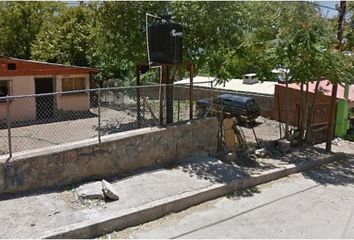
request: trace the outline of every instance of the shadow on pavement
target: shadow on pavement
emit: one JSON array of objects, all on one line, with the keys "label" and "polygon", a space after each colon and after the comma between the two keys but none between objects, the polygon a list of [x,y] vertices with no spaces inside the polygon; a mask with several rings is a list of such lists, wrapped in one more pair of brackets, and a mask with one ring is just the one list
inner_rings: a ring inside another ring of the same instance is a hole
[{"label": "shadow on pavement", "polygon": [[306,161],[318,160],[333,155],[330,153],[326,153],[324,149],[314,147],[310,145],[305,144],[301,146],[297,147],[291,148],[288,153],[284,154],[279,150],[278,150],[275,142],[269,142],[267,148],[271,154],[270,153],[270,158],[275,159],[273,160],[278,160],[292,164],[302,163]]},{"label": "shadow on pavement", "polygon": [[261,193],[261,189],[260,191],[258,187],[252,187],[254,188],[245,189],[236,191],[232,193],[227,195],[226,197],[229,199],[236,200],[241,198],[250,197],[251,197],[256,194]]},{"label": "shadow on pavement", "polygon": [[[275,151],[269,151],[270,155],[265,159],[259,159],[255,156],[244,154],[237,154],[237,158],[233,162],[228,162],[206,157],[179,163],[182,170],[191,176],[195,176],[201,179],[208,180],[213,183],[225,183],[240,179],[240,180],[249,177],[255,173],[259,173],[266,170],[278,168],[289,164],[293,164],[298,166],[302,166],[307,163],[314,163],[317,161],[333,156],[333,153],[327,153],[322,149],[307,145],[305,145],[300,147],[292,149],[289,153],[285,154]],[[313,180],[321,184],[347,185],[354,184],[354,155],[347,155],[351,160],[345,160],[333,162],[302,173],[305,177]],[[252,188],[236,192],[229,197],[252,196],[256,193],[260,193],[260,190],[256,188]]]},{"label": "shadow on pavement", "polygon": [[232,163],[225,163],[220,160],[215,159],[205,157],[207,158],[200,158],[194,159],[190,161],[182,162],[180,164],[183,172],[189,173],[190,176],[196,176],[201,179],[209,180],[213,183],[224,183],[232,181],[236,179],[241,179],[250,176],[242,167]]},{"label": "shadow on pavement", "polygon": [[354,156],[346,154],[350,160],[343,160],[327,164],[328,165],[323,165],[312,170],[307,171],[302,173],[305,178],[313,179],[312,180],[324,185],[330,184],[333,185],[344,185],[342,186],[350,185],[354,185]]}]

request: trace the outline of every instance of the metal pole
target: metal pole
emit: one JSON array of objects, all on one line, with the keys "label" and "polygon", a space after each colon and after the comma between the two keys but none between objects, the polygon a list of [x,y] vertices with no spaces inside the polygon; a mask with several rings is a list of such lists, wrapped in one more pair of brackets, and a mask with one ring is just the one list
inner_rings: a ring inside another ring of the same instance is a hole
[{"label": "metal pole", "polygon": [[177,109],[178,107],[177,112],[177,122],[179,122],[180,116],[180,99],[178,99],[178,104]]},{"label": "metal pole", "polygon": [[12,146],[11,129],[11,124],[10,107],[10,100],[8,95],[6,98],[7,113],[6,118],[7,123],[8,137],[8,141],[9,155],[10,159],[12,156]]},{"label": "metal pole", "polygon": [[137,89],[136,87],[137,95],[137,117],[138,127],[141,127],[141,120],[140,103],[140,88],[139,90],[140,82],[140,65],[137,65],[136,68],[136,77]]},{"label": "metal pole", "polygon": [[100,144],[101,142],[101,90],[99,90],[98,93],[98,140]]},{"label": "metal pole", "polygon": [[194,67],[192,63],[190,63],[190,81],[189,98],[190,112],[189,116],[190,114],[190,120],[193,119],[193,79],[194,71]]},{"label": "metal pole", "polygon": [[164,115],[163,114],[164,118],[163,116],[164,123],[162,124],[166,125],[167,123],[167,86],[168,85],[164,84],[163,89],[164,89],[163,91],[164,95],[163,100],[163,113]]},{"label": "metal pole", "polygon": [[168,124],[173,123],[173,107],[174,109],[173,102],[174,102],[173,95],[173,81],[171,81],[171,69],[169,65],[165,65],[165,70],[164,81],[166,85],[167,83],[166,90],[166,96],[165,100],[166,104],[166,123]]},{"label": "metal pole", "polygon": [[253,126],[252,125],[252,130],[257,144],[258,150],[260,147],[259,142],[257,137]]},{"label": "metal pole", "polygon": [[161,127],[163,124],[164,119],[163,110],[164,109],[163,106],[164,92],[163,83],[163,79],[162,77],[164,69],[163,66],[160,66],[159,71],[159,80],[160,84],[159,95],[159,123]]}]

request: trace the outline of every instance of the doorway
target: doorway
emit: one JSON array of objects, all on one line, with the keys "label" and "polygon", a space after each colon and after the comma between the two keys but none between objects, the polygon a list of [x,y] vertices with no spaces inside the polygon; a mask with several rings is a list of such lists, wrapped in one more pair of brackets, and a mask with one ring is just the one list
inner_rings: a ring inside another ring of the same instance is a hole
[{"label": "doorway", "polygon": [[[49,95],[47,96],[40,96],[36,97],[36,117],[38,120],[49,119],[53,118],[54,112],[54,95]],[[35,79],[35,94],[53,93],[53,78],[37,78],[39,79]]]}]

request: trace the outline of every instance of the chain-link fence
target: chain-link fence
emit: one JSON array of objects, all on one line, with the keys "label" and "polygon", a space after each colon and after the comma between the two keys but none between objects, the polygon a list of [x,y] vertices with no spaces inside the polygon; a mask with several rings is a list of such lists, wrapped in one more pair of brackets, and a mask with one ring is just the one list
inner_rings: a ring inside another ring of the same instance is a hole
[{"label": "chain-link fence", "polygon": [[[93,89],[76,91],[29,95],[0,97],[0,155],[9,154],[50,146],[70,143],[82,140],[96,138],[100,141],[102,136],[140,128],[158,126],[190,119],[190,101],[186,99],[178,99],[173,97],[172,101],[168,101],[167,92],[173,89],[172,85],[146,85],[148,86]],[[172,121],[166,120],[170,111],[166,104],[172,104]]]},{"label": "chain-link fence", "polygon": [[[198,108],[201,100],[208,100],[208,105],[212,104],[212,100],[222,93],[215,89],[192,89],[187,85],[160,85],[156,84],[136,87],[117,87],[53,93],[19,96],[0,97],[0,155],[57,145],[71,143],[82,140],[95,138],[100,141],[101,136],[147,127],[162,126],[169,124],[190,120],[191,118],[202,117]],[[254,128],[255,134],[260,141],[274,140],[280,138],[279,122],[261,118],[259,123]],[[246,141],[252,143],[256,142],[252,128],[240,126]]]}]

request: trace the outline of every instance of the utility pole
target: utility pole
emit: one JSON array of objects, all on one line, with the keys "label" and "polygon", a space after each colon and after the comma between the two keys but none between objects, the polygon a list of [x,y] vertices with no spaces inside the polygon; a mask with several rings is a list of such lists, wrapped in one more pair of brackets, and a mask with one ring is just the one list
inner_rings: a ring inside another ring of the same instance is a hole
[{"label": "utility pole", "polygon": [[[336,106],[337,95],[338,83],[333,83],[331,99],[330,106],[330,110],[328,128],[327,134],[326,151],[331,152],[332,140],[334,130]],[[340,1],[339,12],[338,24],[337,31],[337,39],[338,41],[337,48],[340,52],[342,51],[343,43],[344,22],[344,20],[346,9],[346,1]]]}]

